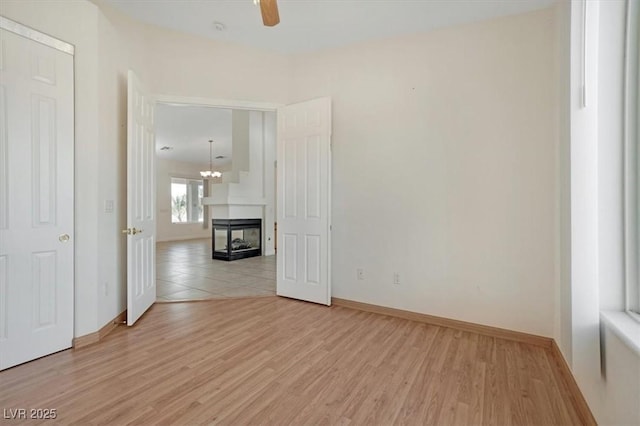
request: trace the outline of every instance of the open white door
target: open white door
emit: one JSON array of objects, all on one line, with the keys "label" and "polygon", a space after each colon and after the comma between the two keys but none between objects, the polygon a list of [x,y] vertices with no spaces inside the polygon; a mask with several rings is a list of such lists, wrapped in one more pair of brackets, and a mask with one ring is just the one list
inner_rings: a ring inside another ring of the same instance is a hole
[{"label": "open white door", "polygon": [[127,192],[127,218],[128,228],[122,232],[127,233],[127,325],[133,325],[140,317],[156,300],[155,253],[156,232],[155,201],[155,168],[154,103],[147,94],[133,71],[128,72],[128,103]]},{"label": "open white door", "polygon": [[330,242],[330,222],[331,207],[330,203],[331,165],[330,145],[331,133],[331,98],[321,98],[284,107],[278,110],[278,194],[278,236],[277,295],[328,305],[331,304]]},{"label": "open white door", "polygon": [[0,17],[0,25],[19,34],[0,28],[0,136],[0,370],[71,347],[73,336],[74,290],[74,94],[72,46]]}]

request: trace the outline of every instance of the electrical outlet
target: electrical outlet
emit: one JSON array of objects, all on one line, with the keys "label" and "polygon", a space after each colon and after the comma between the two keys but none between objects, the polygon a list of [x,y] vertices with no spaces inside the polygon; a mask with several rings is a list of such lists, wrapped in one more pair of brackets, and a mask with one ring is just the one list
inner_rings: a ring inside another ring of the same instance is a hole
[{"label": "electrical outlet", "polygon": [[394,272],[393,279],[394,286],[395,285],[400,285],[400,274],[398,272]]},{"label": "electrical outlet", "polygon": [[358,268],[360,269],[357,269],[357,279],[360,280],[364,280],[364,270],[362,268]]}]

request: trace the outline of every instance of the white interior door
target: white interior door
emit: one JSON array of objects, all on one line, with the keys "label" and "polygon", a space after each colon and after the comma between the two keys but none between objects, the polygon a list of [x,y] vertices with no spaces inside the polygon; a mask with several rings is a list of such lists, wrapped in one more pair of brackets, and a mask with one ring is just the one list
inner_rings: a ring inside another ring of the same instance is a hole
[{"label": "white interior door", "polygon": [[73,56],[1,28],[0,33],[0,370],[70,347],[73,339],[74,231],[73,209],[74,205],[74,145]]},{"label": "white interior door", "polygon": [[129,70],[128,77],[128,140],[127,163],[127,218],[128,228],[124,231],[127,235],[127,325],[133,325],[140,317],[156,300],[155,254],[156,232],[155,199],[155,167],[154,102],[146,92],[134,72]]},{"label": "white interior door", "polygon": [[321,98],[287,106],[278,110],[278,158],[277,162],[278,206],[278,236],[277,295],[328,305],[331,305],[330,258],[330,205],[331,161],[330,150],[331,128],[331,98]]}]

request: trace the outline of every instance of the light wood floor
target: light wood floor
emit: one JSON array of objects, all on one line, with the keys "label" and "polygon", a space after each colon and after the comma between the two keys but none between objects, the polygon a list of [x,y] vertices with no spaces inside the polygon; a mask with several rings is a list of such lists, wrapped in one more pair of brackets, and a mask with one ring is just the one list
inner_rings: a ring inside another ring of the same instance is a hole
[{"label": "light wood floor", "polygon": [[183,241],[159,242],[156,247],[157,300],[161,302],[189,300],[216,299],[234,297],[276,296],[276,256],[262,256],[232,261],[215,260],[211,259],[211,239],[196,239]]},{"label": "light wood floor", "polygon": [[543,425],[580,423],[558,370],[548,349],[340,307],[327,307],[275,297],[185,303],[157,304],[132,328],[119,327],[101,343],[80,349],[61,352],[0,373],[0,408],[56,408],[60,424],[222,424],[235,425],[258,424],[447,425],[452,424]]}]

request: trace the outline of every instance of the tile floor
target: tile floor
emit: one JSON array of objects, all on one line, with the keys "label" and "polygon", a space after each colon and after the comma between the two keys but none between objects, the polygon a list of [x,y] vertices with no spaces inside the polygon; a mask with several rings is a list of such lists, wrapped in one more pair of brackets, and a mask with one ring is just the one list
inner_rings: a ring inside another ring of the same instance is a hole
[{"label": "tile floor", "polygon": [[156,268],[157,300],[162,302],[188,300],[214,299],[236,297],[274,296],[276,289],[276,256],[258,257],[237,260],[229,262],[211,259],[211,239],[206,239],[193,240],[158,243],[156,247]]}]

